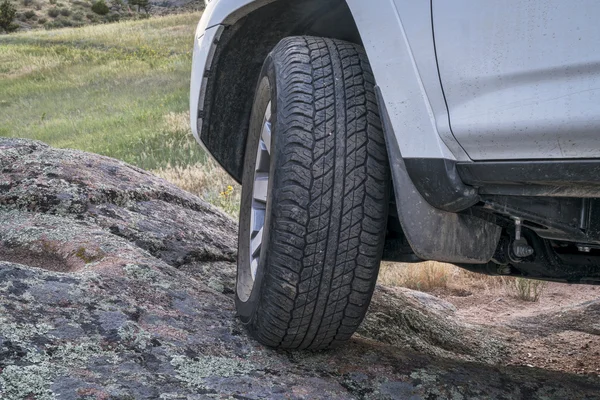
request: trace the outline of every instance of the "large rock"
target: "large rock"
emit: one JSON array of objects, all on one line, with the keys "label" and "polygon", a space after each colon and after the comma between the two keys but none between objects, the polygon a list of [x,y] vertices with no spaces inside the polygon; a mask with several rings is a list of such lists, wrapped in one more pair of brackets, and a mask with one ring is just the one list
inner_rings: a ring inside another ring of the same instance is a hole
[{"label": "large rock", "polygon": [[231,294],[234,286],[235,224],[227,216],[195,197],[143,171],[108,158],[75,151],[56,150],[38,142],[0,138],[0,374],[0,399],[68,399],[339,398],[389,399],[548,398],[597,398],[600,382],[596,379],[530,368],[493,366],[503,357],[502,340],[490,331],[456,322],[451,305],[417,292],[379,288],[360,335],[339,349],[319,353],[274,351],[251,341],[236,318]]}]

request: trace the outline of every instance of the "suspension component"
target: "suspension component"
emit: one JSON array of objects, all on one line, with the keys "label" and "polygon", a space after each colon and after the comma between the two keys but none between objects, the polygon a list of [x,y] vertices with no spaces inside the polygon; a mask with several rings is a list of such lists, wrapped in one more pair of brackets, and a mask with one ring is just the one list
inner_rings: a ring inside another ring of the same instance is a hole
[{"label": "suspension component", "polygon": [[525,238],[521,236],[522,222],[521,218],[516,217],[512,219],[514,219],[515,225],[515,239],[512,245],[512,250],[514,254],[517,258],[524,258],[530,256],[534,253],[534,250],[529,244]]}]

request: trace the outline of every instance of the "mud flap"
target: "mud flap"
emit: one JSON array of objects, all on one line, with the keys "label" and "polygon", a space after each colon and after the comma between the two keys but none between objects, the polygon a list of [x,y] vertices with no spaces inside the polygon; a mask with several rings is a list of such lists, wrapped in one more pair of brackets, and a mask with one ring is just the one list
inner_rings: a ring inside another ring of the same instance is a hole
[{"label": "mud flap", "polygon": [[376,88],[381,118],[383,123],[394,187],[399,218],[405,235],[415,254],[423,260],[431,260],[455,263],[486,263],[491,260],[500,238],[501,230],[499,226],[474,216],[443,211],[431,206],[419,192],[413,183],[408,173],[386,109],[379,88]]}]

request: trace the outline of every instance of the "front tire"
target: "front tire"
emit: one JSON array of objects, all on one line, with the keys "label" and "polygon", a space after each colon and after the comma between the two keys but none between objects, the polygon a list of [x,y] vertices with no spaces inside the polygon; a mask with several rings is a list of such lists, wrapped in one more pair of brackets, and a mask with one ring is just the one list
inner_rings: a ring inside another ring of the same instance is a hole
[{"label": "front tire", "polygon": [[238,315],[254,337],[267,346],[290,349],[323,349],[349,340],[364,318],[375,286],[384,243],[391,181],[385,144],[374,91],[374,79],[364,50],[358,45],[337,40],[312,37],[290,37],[281,41],[269,55],[264,63],[255,96],[245,156],[240,224],[236,300]]}]

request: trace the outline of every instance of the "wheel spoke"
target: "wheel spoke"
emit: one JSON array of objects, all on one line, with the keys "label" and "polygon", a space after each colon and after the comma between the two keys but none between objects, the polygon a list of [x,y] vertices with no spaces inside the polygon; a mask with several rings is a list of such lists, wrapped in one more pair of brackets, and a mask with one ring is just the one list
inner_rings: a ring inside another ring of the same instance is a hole
[{"label": "wheel spoke", "polygon": [[266,204],[267,200],[268,182],[269,184],[268,173],[267,177],[259,176],[258,172],[254,182],[253,198],[258,202]]},{"label": "wheel spoke", "polygon": [[254,236],[251,240],[250,251],[253,258],[258,257],[261,248],[263,236],[263,227],[260,228],[260,229]]},{"label": "wheel spoke", "polygon": [[261,135],[261,139],[264,144],[267,151],[270,155],[271,141],[271,122],[269,121],[265,121],[262,131]]},{"label": "wheel spoke", "polygon": [[258,150],[257,154],[256,169],[257,172],[261,172],[268,173],[270,165],[270,156],[265,144],[261,140]]},{"label": "wheel spoke", "polygon": [[[265,208],[260,208],[253,206],[251,218],[251,238],[255,236],[256,232],[257,234],[264,225]],[[256,204],[265,207],[261,202]]]}]

